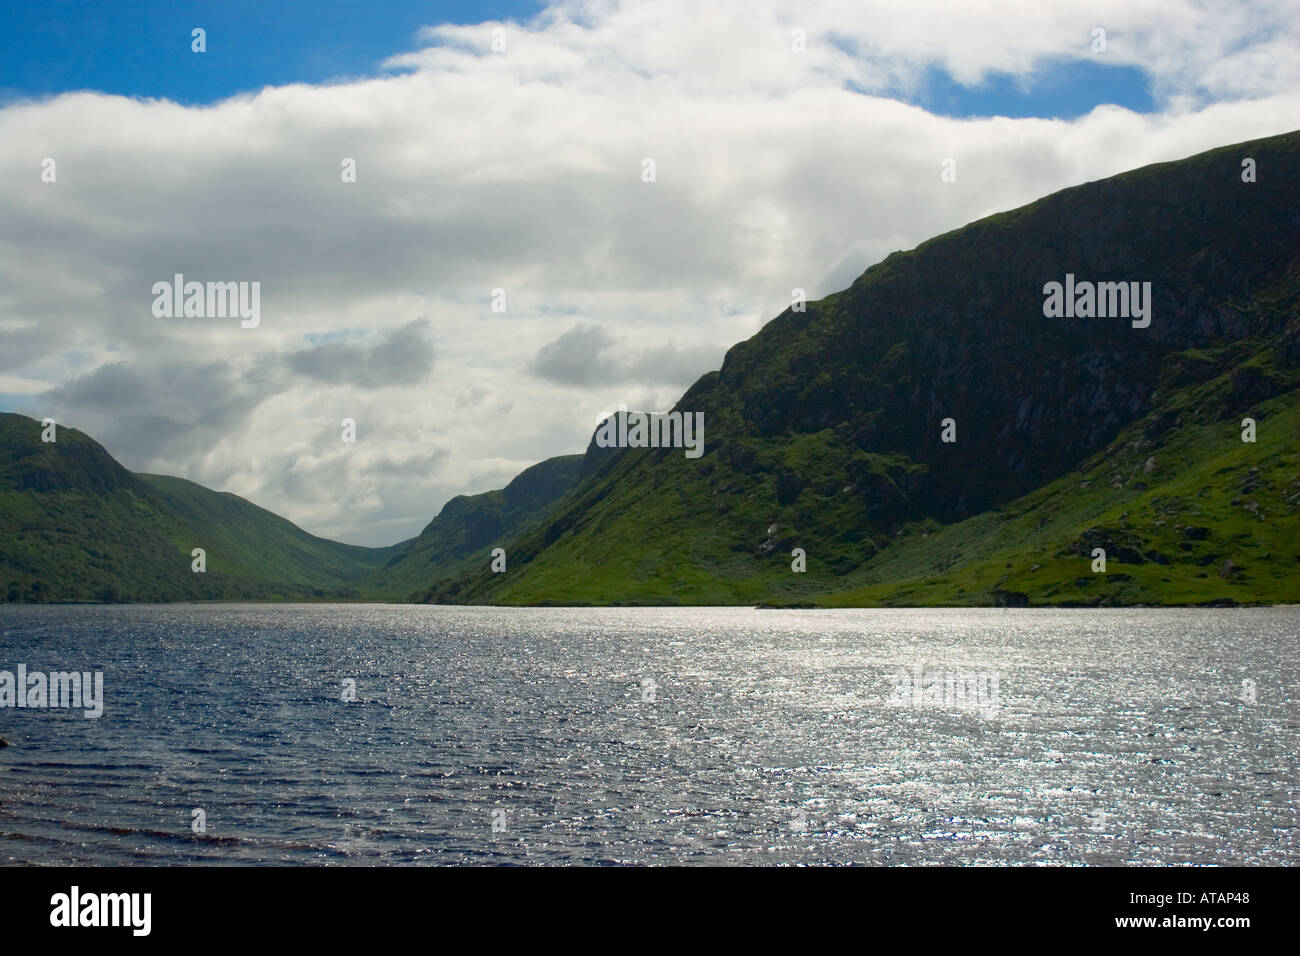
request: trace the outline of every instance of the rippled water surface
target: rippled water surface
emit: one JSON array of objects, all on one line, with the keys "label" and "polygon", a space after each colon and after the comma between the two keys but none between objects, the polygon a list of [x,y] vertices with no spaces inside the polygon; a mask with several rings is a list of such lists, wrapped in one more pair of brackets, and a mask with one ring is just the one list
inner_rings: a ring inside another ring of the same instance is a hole
[{"label": "rippled water surface", "polygon": [[[68,711],[0,710],[0,833],[0,863],[229,863],[371,864],[470,863],[1290,864],[1296,862],[1299,609],[778,611],[745,609],[525,609],[302,605],[298,606],[0,607],[0,670],[100,670],[104,675],[106,706],[99,720]],[[890,675],[919,666],[927,672],[980,673],[998,678],[996,707],[896,706]],[[206,833],[192,832],[195,809],[206,814]],[[355,680],[356,702],[341,700],[348,679]]]}]

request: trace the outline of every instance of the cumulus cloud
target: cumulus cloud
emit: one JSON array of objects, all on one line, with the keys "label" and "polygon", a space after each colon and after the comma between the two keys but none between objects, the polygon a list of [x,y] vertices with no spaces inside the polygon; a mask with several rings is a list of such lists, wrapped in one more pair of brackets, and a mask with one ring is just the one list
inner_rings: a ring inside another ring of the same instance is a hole
[{"label": "cumulus cloud", "polygon": [[[601,408],[670,406],[683,388],[789,304],[794,287],[816,297],[843,286],[886,253],[1070,185],[1295,127],[1300,111],[1300,5],[1293,0],[1097,0],[1087,3],[816,2],[634,3],[576,0],[553,5],[529,21],[505,23],[506,52],[491,51],[492,24],[428,27],[412,51],[395,51],[384,75],[329,85],[273,87],[202,108],[82,92],[0,108],[0,362],[15,410],[55,416],[100,438],[129,468],[172,473],[241,494],[320,533],[378,545],[418,531],[449,496],[497,487],[538,458],[583,450]],[[1002,72],[1025,80],[1050,63],[1086,59],[1143,70],[1158,108],[1148,116],[1104,105],[1074,120],[939,117],[906,100],[936,68],[965,84]],[[196,281],[261,281],[261,325],[242,330],[237,320],[154,318],[150,286],[179,272]],[[337,440],[342,417],[358,421],[356,445]],[[41,158],[57,160],[57,183],[40,182]],[[1091,50],[1091,30],[1107,29],[1106,53]],[[943,159],[955,159],[957,182],[939,180]],[[341,181],[343,160],[356,160],[357,182]],[[506,312],[492,311],[494,289],[506,292]],[[644,159],[655,160],[655,182],[642,181]]]},{"label": "cumulus cloud", "polygon": [[577,325],[540,349],[530,365],[530,370],[541,378],[560,384],[576,385],[641,384],[668,384],[682,386],[690,385],[704,370],[719,364],[723,354],[721,349],[709,347],[680,348],[672,342],[644,350],[631,349],[600,325]]},{"label": "cumulus cloud", "polygon": [[121,460],[143,464],[164,455],[181,456],[202,452],[215,441],[244,428],[252,411],[265,399],[270,383],[264,363],[258,363],[241,373],[225,358],[206,362],[177,358],[160,365],[140,365],[127,361],[108,361],[41,396],[43,403],[61,413],[56,417],[92,435]]},{"label": "cumulus cloud", "polygon": [[286,357],[287,364],[292,370],[309,378],[328,383],[350,384],[367,389],[418,384],[426,379],[433,369],[434,351],[429,320],[420,318],[404,326],[383,331],[375,342],[334,341],[290,352]]}]

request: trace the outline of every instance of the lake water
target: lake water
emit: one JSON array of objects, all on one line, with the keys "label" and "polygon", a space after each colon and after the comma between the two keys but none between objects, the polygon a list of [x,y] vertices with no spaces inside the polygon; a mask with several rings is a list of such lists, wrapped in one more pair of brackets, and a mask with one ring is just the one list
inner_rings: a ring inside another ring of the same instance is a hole
[{"label": "lake water", "polygon": [[[104,715],[88,720],[81,711],[0,708],[0,830],[0,862],[90,864],[271,863],[334,864],[656,863],[689,864],[1292,864],[1296,862],[1299,608],[1224,609],[779,611],[747,609],[513,609],[351,605],[0,607],[0,670],[103,671]],[[896,697],[917,667],[930,694]]]}]

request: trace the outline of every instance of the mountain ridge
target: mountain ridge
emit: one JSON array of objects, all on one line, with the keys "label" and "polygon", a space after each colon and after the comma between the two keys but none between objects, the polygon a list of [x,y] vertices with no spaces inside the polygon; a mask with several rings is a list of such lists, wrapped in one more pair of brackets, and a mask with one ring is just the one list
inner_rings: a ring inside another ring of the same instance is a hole
[{"label": "mountain ridge", "polygon": [[[49,600],[31,589],[41,569],[65,582],[82,574],[76,599],[283,599],[294,597],[506,604],[753,604],[798,606],[1267,603],[1300,598],[1300,548],[1292,548],[1300,496],[1300,197],[1300,131],[1224,147],[1072,187],[929,239],[868,267],[848,288],[776,316],[687,389],[673,410],[705,412],[707,441],[699,460],[669,449],[589,448],[532,465],[501,490],[452,498],[416,537],[379,550],[318,539],[251,503],[166,476],[132,475],[87,435],[61,427],[59,456],[41,448],[0,458],[0,512],[18,531],[0,536],[0,597]],[[1151,325],[1136,329],[1127,317],[1060,319],[1044,314],[1046,284],[1070,276],[1086,282],[1150,282]],[[197,530],[218,544],[208,579],[189,573],[188,542]],[[165,563],[103,550],[107,528],[127,528],[132,551],[170,552]],[[51,545],[56,556],[45,564],[23,543],[28,533]],[[139,591],[113,588],[115,566],[142,578]],[[10,447],[16,418],[39,430],[33,420],[6,414],[0,430]],[[1246,155],[1257,163],[1259,181],[1244,182],[1239,171]],[[251,554],[234,530],[273,545]],[[490,570],[490,550],[508,554],[505,574]],[[1107,571],[1091,570],[1097,547],[1107,552]],[[1257,441],[1240,440],[1246,418],[1255,421]]]},{"label": "mountain ridge", "polygon": [[[1186,413],[1241,418],[1277,396],[1293,395],[1300,328],[1295,317],[1300,213],[1291,183],[1300,172],[1300,132],[1220,148],[1075,187],[944,234],[873,265],[846,290],[782,313],[727,354],[720,370],[701,376],[674,408],[705,412],[710,440],[697,467],[655,450],[623,450],[603,463],[543,528],[512,543],[515,571],[505,576],[472,575],[434,590],[432,600],[498,603],[798,603],[849,590],[870,603],[888,599],[847,585],[867,577],[906,529],[956,524],[1009,505],[1084,468],[1126,430],[1147,418],[1174,415],[1198,384],[1218,382],[1216,395]],[[1148,329],[1133,329],[1127,319],[1047,320],[1043,314],[1043,285],[1069,274],[1092,280],[1152,281],[1155,319]],[[1140,589],[1110,588],[1101,601],[1162,603],[1162,588],[1176,604],[1300,595],[1290,563],[1282,583],[1258,581],[1257,592],[1155,579]],[[945,603],[998,603],[998,577],[930,598]],[[790,550],[806,544],[808,572],[792,574]],[[1241,159],[1249,154],[1258,164],[1260,182],[1241,181]],[[955,418],[958,441],[940,443],[941,422]],[[1124,584],[1126,571],[1093,580],[1086,564],[1078,579]],[[623,517],[638,511],[659,516],[659,528]],[[1043,592],[1037,598],[1068,602],[1081,595]],[[1152,420],[1153,447],[1170,428]],[[636,541],[639,554],[601,543]],[[1285,496],[1279,504],[1287,522],[1296,516]]]},{"label": "mountain ridge", "polygon": [[[572,483],[581,455],[550,459],[526,469],[504,489],[452,499],[418,536],[380,549],[351,545],[310,534],[289,521],[232,493],[214,491],[187,479],[128,471],[91,437],[72,427],[58,424],[53,443],[41,441],[42,424],[18,413],[0,413],[0,602],[86,601],[93,602],[215,600],[370,600],[395,597],[390,574],[377,584],[373,572],[397,565],[430,538],[443,543],[450,556],[433,573],[446,573],[465,556],[464,542],[445,529],[451,514],[498,517],[488,536],[513,532]],[[203,548],[206,570],[194,572],[192,549]],[[504,504],[504,519],[491,509]]]}]

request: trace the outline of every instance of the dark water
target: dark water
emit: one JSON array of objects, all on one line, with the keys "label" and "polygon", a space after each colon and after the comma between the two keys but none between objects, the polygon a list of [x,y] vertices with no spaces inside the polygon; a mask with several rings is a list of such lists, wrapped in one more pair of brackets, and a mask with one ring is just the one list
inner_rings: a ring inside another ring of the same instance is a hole
[{"label": "dark water", "polygon": [[[101,670],[107,703],[99,720],[72,711],[0,709],[0,733],[15,745],[0,751],[0,863],[228,863],[381,864],[434,863],[999,863],[1288,864],[1296,862],[1299,609],[883,611],[764,611],[745,609],[507,609],[317,605],[301,606],[0,607],[0,670]],[[997,676],[997,708],[893,707],[890,674],[912,666]],[[356,702],[341,701],[345,678],[356,680]],[[206,813],[206,833],[192,832],[194,809]]]}]

